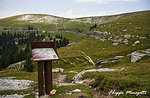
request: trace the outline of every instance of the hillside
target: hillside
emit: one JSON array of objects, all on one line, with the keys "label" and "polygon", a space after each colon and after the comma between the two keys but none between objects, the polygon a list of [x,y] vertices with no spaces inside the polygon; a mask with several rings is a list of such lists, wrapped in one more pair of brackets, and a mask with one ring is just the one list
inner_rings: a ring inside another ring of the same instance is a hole
[{"label": "hillside", "polygon": [[[70,29],[71,31],[75,31],[76,28],[83,30],[85,31],[83,32],[87,32],[91,24],[96,24],[94,23],[101,24],[106,23],[111,21],[114,20],[119,19],[123,17],[129,16],[137,13],[128,13],[124,14],[108,16],[103,16],[91,17],[75,18],[69,19],[71,18],[64,18],[50,15],[40,14],[27,14],[15,16],[6,18],[0,19],[0,27],[2,31],[2,28],[6,27],[13,30],[17,30],[22,28],[22,29],[32,24],[34,26],[40,29],[42,29],[48,31],[55,31],[59,29]],[[143,13],[141,12],[136,12],[139,13]]]},{"label": "hillside", "polygon": [[[70,43],[75,42],[75,43],[69,46],[58,48],[58,52],[60,60],[53,62],[53,79],[54,87],[57,91],[56,95],[52,96],[55,98],[64,98],[76,97],[74,98],[83,97],[87,98],[112,97],[130,97],[134,98],[139,97],[150,97],[150,78],[149,80],[150,74],[150,11],[141,11],[143,12],[138,12],[109,16],[91,17],[87,17],[74,19],[70,19],[48,15],[29,14],[0,19],[0,26],[2,31],[4,27],[14,32],[19,29],[25,28],[30,25],[41,30],[46,32],[45,37],[47,38],[48,34],[54,36],[57,34],[61,34],[70,40]],[[28,98],[29,97],[34,98],[34,96],[37,96],[37,65],[36,61],[31,63],[34,64],[35,68],[34,72],[26,72],[22,70],[16,70],[19,66],[24,65],[24,61],[19,63],[18,63],[13,66],[0,71],[0,78],[13,77],[17,80],[24,79],[34,81],[31,85],[31,87],[25,90],[22,89],[18,90],[0,90],[0,96],[11,95],[16,94],[21,95]],[[77,34],[76,28],[84,31]],[[114,92],[123,92],[119,94]]]}]

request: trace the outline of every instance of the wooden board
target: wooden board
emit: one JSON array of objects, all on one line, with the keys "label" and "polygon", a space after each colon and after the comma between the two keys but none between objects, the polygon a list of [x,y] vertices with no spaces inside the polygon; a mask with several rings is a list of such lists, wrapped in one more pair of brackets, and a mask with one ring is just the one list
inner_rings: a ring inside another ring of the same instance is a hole
[{"label": "wooden board", "polygon": [[36,48],[32,49],[32,56],[34,61],[45,61],[54,60],[58,60],[59,59],[56,53],[53,48]]}]

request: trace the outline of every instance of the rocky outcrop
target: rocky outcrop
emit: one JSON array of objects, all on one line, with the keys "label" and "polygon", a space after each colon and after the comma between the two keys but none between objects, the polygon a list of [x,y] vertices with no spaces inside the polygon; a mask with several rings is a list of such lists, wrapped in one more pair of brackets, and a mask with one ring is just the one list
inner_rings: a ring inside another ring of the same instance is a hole
[{"label": "rocky outcrop", "polygon": [[94,31],[93,32],[89,32],[83,35],[82,38],[89,37],[93,37],[97,39],[102,38],[106,36],[111,34],[112,33],[106,32]]},{"label": "rocky outcrop", "polygon": [[113,69],[105,68],[101,68],[99,69],[94,69],[84,70],[79,73],[72,78],[74,81],[75,82],[79,80],[81,78],[83,77],[81,76],[87,72],[101,72],[110,71],[114,71],[118,69]]},{"label": "rocky outcrop", "polygon": [[19,90],[28,89],[31,83],[35,83],[33,81],[27,80],[14,80],[15,77],[8,77],[4,78],[0,78],[0,91],[3,90]]},{"label": "rocky outcrop", "polygon": [[108,58],[104,60],[101,60],[95,63],[96,66],[98,66],[102,64],[107,64],[108,63],[117,61],[119,59],[123,58],[125,56],[116,56],[113,58]]},{"label": "rocky outcrop", "polygon": [[131,56],[131,62],[135,63],[136,62],[141,59],[145,56],[149,55],[150,57],[150,49],[145,50],[147,51],[141,51],[146,53],[142,53],[136,52],[137,51],[130,53],[132,54],[128,54],[128,56]]}]

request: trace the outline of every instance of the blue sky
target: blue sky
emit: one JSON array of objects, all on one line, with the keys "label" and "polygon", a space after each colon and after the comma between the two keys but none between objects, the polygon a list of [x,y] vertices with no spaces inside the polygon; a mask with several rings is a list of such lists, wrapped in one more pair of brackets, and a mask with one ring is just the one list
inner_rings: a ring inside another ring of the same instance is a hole
[{"label": "blue sky", "polygon": [[8,17],[21,14],[29,13],[48,14],[64,17],[71,18],[83,17],[90,16],[100,16],[117,14],[129,12],[139,11],[150,10],[150,0],[0,0],[0,18]]}]

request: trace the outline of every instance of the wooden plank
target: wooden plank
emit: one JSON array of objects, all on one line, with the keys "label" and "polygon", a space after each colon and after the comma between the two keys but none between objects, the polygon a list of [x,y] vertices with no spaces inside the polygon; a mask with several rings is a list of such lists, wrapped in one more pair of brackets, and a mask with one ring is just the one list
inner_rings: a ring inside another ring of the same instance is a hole
[{"label": "wooden plank", "polygon": [[37,92],[39,92],[39,96],[40,96],[44,95],[44,91],[43,82],[43,62],[38,62],[38,87],[39,91]]},{"label": "wooden plank", "polygon": [[48,94],[49,94],[52,89],[52,61],[48,61],[46,62],[45,60],[44,64],[44,68],[45,78],[45,93]]}]

